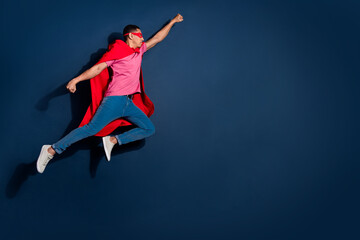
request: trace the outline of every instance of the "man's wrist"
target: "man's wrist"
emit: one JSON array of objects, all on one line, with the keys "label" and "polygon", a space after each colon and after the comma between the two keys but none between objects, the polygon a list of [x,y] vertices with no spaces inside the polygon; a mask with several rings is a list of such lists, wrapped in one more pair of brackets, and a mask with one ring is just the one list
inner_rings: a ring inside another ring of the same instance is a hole
[{"label": "man's wrist", "polygon": [[80,82],[81,80],[80,81],[79,77],[77,77],[73,79],[74,83],[76,84]]}]

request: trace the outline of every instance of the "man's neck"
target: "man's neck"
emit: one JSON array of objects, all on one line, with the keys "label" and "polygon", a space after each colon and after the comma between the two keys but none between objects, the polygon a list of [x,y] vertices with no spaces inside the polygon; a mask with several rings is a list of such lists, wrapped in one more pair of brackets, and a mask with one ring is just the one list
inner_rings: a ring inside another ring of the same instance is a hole
[{"label": "man's neck", "polygon": [[136,46],[134,46],[131,42],[127,40],[126,43],[130,48],[136,48]]}]

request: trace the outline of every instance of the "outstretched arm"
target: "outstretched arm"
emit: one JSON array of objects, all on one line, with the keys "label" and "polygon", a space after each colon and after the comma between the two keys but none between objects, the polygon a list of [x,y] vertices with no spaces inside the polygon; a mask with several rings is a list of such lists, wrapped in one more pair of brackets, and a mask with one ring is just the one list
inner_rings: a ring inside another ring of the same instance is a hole
[{"label": "outstretched arm", "polygon": [[177,14],[173,19],[156,34],[150,39],[149,40],[145,42],[147,49],[148,50],[153,47],[158,43],[162,41],[168,34],[171,28],[175,23],[184,21],[183,20],[183,17],[179,14]]},{"label": "outstretched arm", "polygon": [[70,81],[69,82],[66,87],[71,93],[74,93],[76,90],[76,85],[78,82],[90,79],[96,76],[102,72],[106,67],[107,69],[107,64],[104,62],[102,62],[102,63],[94,65],[94,66],[87,70],[77,77],[73,79]]}]

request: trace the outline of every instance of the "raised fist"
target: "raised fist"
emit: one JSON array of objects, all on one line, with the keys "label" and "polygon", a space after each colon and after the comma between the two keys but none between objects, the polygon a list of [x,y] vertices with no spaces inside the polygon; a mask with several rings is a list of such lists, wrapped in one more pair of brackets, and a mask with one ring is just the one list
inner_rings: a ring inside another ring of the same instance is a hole
[{"label": "raised fist", "polygon": [[182,22],[183,20],[182,14],[181,16],[179,13],[172,19],[174,22]]}]

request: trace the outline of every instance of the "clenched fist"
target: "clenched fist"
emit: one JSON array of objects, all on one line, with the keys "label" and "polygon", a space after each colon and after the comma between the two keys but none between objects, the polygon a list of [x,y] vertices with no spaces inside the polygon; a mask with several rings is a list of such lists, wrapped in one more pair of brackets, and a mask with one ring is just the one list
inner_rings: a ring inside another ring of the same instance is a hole
[{"label": "clenched fist", "polygon": [[69,82],[66,87],[71,93],[74,93],[76,90],[76,82],[74,79],[70,81]]},{"label": "clenched fist", "polygon": [[182,22],[183,20],[182,14],[181,16],[179,13],[171,20],[175,22],[175,23],[178,22]]}]

